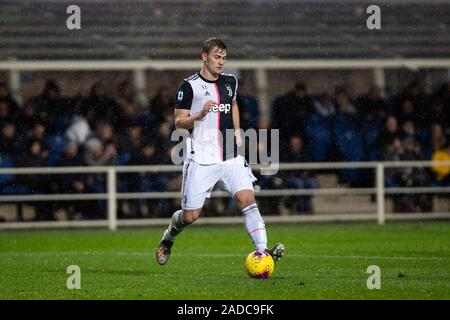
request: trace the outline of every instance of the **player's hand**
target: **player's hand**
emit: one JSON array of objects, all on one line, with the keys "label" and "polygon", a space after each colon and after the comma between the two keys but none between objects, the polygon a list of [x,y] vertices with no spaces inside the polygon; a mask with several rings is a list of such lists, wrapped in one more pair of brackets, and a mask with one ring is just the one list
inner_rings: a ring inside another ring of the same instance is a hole
[{"label": "player's hand", "polygon": [[200,120],[204,118],[208,113],[213,106],[218,104],[214,101],[213,100],[209,100],[203,105],[202,110],[198,113],[197,114],[197,119]]},{"label": "player's hand", "polygon": [[240,129],[236,129],[235,132],[236,145],[239,147],[242,145],[241,130]]}]

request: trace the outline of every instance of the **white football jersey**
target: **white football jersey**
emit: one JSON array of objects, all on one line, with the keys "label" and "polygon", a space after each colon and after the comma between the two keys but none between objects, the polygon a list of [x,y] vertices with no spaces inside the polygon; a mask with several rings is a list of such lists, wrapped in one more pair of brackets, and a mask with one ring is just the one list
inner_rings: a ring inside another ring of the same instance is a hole
[{"label": "white football jersey", "polygon": [[[214,164],[236,157],[236,147],[233,134],[233,144],[227,144],[226,129],[234,129],[232,118],[232,102],[236,100],[238,82],[235,76],[227,74],[221,74],[216,81],[211,81],[203,78],[198,71],[197,73],[182,81],[177,92],[175,108],[180,109],[185,109],[190,110],[190,115],[198,113],[206,102],[210,100],[218,102],[203,119],[195,123],[194,128],[190,130],[191,135],[187,140],[187,153],[186,157],[191,159],[200,164]],[[227,145],[233,145],[233,150],[227,150]]]}]

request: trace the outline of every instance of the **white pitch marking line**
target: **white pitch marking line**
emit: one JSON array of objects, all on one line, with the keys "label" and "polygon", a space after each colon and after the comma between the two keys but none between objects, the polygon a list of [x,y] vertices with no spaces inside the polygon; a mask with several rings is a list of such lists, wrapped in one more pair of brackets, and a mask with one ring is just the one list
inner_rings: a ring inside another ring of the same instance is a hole
[{"label": "white pitch marking line", "polygon": [[[428,257],[406,256],[370,256],[352,255],[348,256],[334,255],[320,255],[298,254],[287,254],[286,257],[323,259],[375,259],[398,260],[449,260],[450,256],[432,256]],[[49,251],[44,252],[0,252],[0,256],[30,256],[53,255],[117,255],[152,256],[154,252],[134,252],[120,251],[116,252],[112,251],[65,251],[57,252]],[[211,257],[245,257],[245,254],[229,253],[173,253],[174,256]]]}]

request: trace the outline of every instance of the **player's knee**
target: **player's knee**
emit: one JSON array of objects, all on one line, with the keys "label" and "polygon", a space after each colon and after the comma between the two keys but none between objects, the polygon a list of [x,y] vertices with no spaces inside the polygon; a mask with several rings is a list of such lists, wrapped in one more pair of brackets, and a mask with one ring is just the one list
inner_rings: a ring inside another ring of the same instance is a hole
[{"label": "player's knee", "polygon": [[195,210],[184,210],[183,213],[182,217],[183,223],[188,225],[193,223],[199,218],[201,211],[202,210],[199,209]]},{"label": "player's knee", "polygon": [[238,193],[235,198],[238,206],[242,209],[256,202],[256,200],[253,192],[247,192],[245,191],[240,194]]}]

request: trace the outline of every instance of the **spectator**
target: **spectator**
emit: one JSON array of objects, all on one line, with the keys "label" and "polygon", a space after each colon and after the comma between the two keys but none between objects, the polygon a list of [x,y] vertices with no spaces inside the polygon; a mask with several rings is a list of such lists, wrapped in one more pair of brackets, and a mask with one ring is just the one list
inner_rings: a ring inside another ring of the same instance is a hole
[{"label": "spectator", "polygon": [[118,87],[118,91],[117,102],[119,106],[123,106],[127,103],[135,104],[135,94],[131,81],[127,80],[125,80],[120,83]]},{"label": "spectator", "polygon": [[[172,164],[172,153],[175,142],[171,141],[172,128],[169,122],[164,122],[159,125],[158,130],[154,144],[155,147],[157,160],[159,164]],[[165,191],[173,191],[178,190],[181,186],[181,176],[177,173],[165,173],[159,182],[163,186],[165,186]],[[162,201],[160,202],[163,207],[166,206],[166,212],[172,212],[179,204],[175,199],[171,199],[170,204],[166,202]]]},{"label": "spectator", "polygon": [[[81,156],[79,152],[79,148],[76,143],[70,142],[65,146],[64,151],[61,157],[56,164],[57,166],[64,167],[76,167],[85,165]],[[64,174],[65,178],[69,181],[81,181],[79,174]],[[81,191],[81,188],[75,188],[79,191]]]},{"label": "spectator", "polygon": [[[48,164],[47,160],[48,152],[42,145],[40,140],[35,140],[31,139],[26,142],[26,147],[23,155],[15,162],[22,167],[46,167]],[[43,183],[43,181],[49,180],[48,175],[40,174],[31,175],[20,175],[17,180],[18,184],[26,186],[32,194],[48,194],[55,191],[53,183]],[[35,207],[36,213],[36,219],[44,221],[55,219],[53,213],[53,204],[46,202],[34,202],[30,204]]]},{"label": "spectator", "polygon": [[[404,194],[400,196],[400,208],[398,208],[398,212],[415,212],[417,211],[428,212],[432,210],[432,199],[430,195],[418,193],[420,194]],[[425,168],[419,167],[407,167],[402,169],[400,180],[400,187],[426,187],[431,185],[431,178]],[[400,161],[416,161],[425,160],[417,140],[412,137],[408,137],[403,142],[403,151],[400,157]]]},{"label": "spectator", "polygon": [[[296,170],[294,171],[284,171],[283,178],[284,182],[289,189],[313,189],[319,187],[319,183],[314,174],[306,170]],[[283,162],[294,163],[311,162],[311,158],[304,148],[304,142],[300,136],[294,136],[290,138],[289,148],[289,152],[283,156],[282,160]],[[293,212],[312,212],[311,201],[312,196],[299,196],[295,197],[289,197],[286,202]]]},{"label": "spectator", "polygon": [[284,141],[289,141],[290,135],[297,135],[304,136],[304,132],[303,123],[306,113],[313,111],[313,105],[312,100],[307,91],[307,87],[304,83],[299,81],[295,85],[295,89],[289,92],[275,100],[273,107],[271,128],[280,129],[280,146],[282,150],[287,149],[287,145],[285,145]]},{"label": "spectator", "polygon": [[[237,95],[237,102],[239,107],[241,124],[241,129],[246,130],[250,128],[257,130],[258,126],[260,114],[259,106],[257,101],[255,97],[249,94],[244,93],[241,89]],[[239,84],[240,88],[243,88],[244,84],[243,80],[239,78]]]},{"label": "spectator", "polygon": [[16,123],[20,124],[20,125],[17,129],[19,135],[23,137],[27,136],[30,132],[37,122],[43,123],[42,119],[40,119],[38,113],[37,115],[35,107],[33,103],[27,103],[21,111],[18,116]]},{"label": "spectator", "polygon": [[[83,194],[88,192],[86,184],[86,175],[80,174],[64,174],[58,176],[60,177],[58,185],[59,192],[75,194]],[[79,146],[75,143],[72,142],[67,144],[61,157],[55,165],[59,167],[75,167],[84,166],[85,164],[79,152]],[[90,204],[85,201],[78,201],[70,202],[65,201],[56,204],[56,207],[63,208],[68,211],[69,218],[77,220],[85,217],[90,211]]]},{"label": "spectator", "polygon": [[149,107],[150,112],[154,115],[155,119],[158,124],[164,121],[171,123],[174,121],[173,116],[175,103],[171,96],[169,89],[165,86],[160,86],[156,94],[150,102]]},{"label": "spectator", "polygon": [[94,126],[99,122],[108,122],[114,125],[118,124],[118,106],[114,98],[107,95],[106,90],[103,84],[99,80],[92,85],[89,96],[85,99],[83,105],[82,110],[82,114],[86,115],[86,118],[89,122],[92,115],[94,118],[93,123],[89,123]]},{"label": "spectator", "polygon": [[[441,101],[437,100],[434,100],[431,106],[431,113],[430,111],[427,115],[426,121],[427,119],[427,124],[438,124],[444,127],[448,128],[450,123],[449,113],[447,112],[446,114],[444,105]],[[450,104],[449,107],[450,109]]]},{"label": "spectator", "polygon": [[4,155],[8,156],[12,161],[16,155],[17,151],[21,145],[20,139],[16,133],[16,129],[15,125],[11,122],[5,122],[1,127],[0,142],[0,155]]},{"label": "spectator", "polygon": [[[403,151],[403,147],[401,141],[399,137],[394,137],[392,142],[384,144],[383,146],[381,160],[388,161],[400,161]],[[385,170],[386,174],[385,173],[386,179],[386,187],[398,187],[400,183],[399,181],[401,172],[401,170],[397,168],[389,168]]]},{"label": "spectator", "polygon": [[[16,154],[16,162],[20,163],[24,166],[29,166],[34,167],[33,162],[28,162],[29,161],[36,161],[37,166],[47,166],[47,163],[44,165],[43,162],[48,160],[48,157],[50,153],[50,148],[47,142],[47,136],[46,129],[43,123],[39,122],[36,122],[33,127],[23,139],[23,145],[25,145],[25,149],[21,148],[21,152]],[[39,155],[29,151],[36,150],[39,148]],[[34,149],[29,147],[38,142],[39,146],[34,146]],[[30,154],[31,158],[27,159]],[[38,162],[37,159],[41,159]],[[25,161],[27,164],[23,164]],[[40,163],[42,160],[42,164]]]},{"label": "spectator", "polygon": [[378,149],[382,152],[385,151],[386,147],[391,146],[393,143],[395,139],[400,139],[400,131],[399,131],[397,118],[393,116],[388,116],[387,120],[386,118],[385,128],[381,131],[377,137],[375,144]]},{"label": "spectator", "polygon": [[[434,165],[431,170],[434,172],[437,182],[442,186],[450,186],[450,166],[446,165],[447,166],[441,165]],[[432,158],[433,161],[450,161],[450,142],[447,140],[443,146],[439,149],[434,152]]]},{"label": "spectator", "polygon": [[432,125],[431,130],[433,152],[439,150],[443,149],[445,147],[447,140],[441,125],[436,123]]},{"label": "spectator", "polygon": [[112,148],[117,149],[118,142],[116,136],[114,132],[113,126],[109,123],[105,122],[99,122],[95,133],[97,137],[98,137],[105,148]]},{"label": "spectator", "polygon": [[358,97],[356,102],[359,115],[362,120],[371,122],[379,120],[384,120],[387,116],[387,104],[385,100],[381,95],[380,89],[376,86],[372,85],[369,89],[366,95]]},{"label": "spectator", "polygon": [[127,127],[125,135],[121,135],[119,139],[119,149],[120,153],[124,153],[129,155],[129,164],[136,164],[139,162],[142,155],[142,150],[145,144],[145,142],[142,136],[142,127],[136,123],[132,123]]},{"label": "spectator", "polygon": [[15,120],[13,115],[11,113],[10,108],[7,102],[5,101],[0,101],[0,126],[8,122],[12,122]]},{"label": "spectator", "polygon": [[19,113],[19,105],[11,95],[8,87],[6,83],[4,82],[0,82],[0,103],[5,102],[8,106],[10,114],[14,117]]},{"label": "spectator", "polygon": [[[25,152],[18,162],[23,167],[43,167],[47,166],[46,160],[48,156],[48,151],[42,144],[40,140],[36,139],[30,139],[26,144]],[[38,178],[38,181],[42,181],[41,178]],[[40,177],[39,175],[36,177]],[[39,183],[35,184],[38,185]]]},{"label": "spectator", "polygon": [[402,100],[400,105],[400,109],[397,113],[397,117],[399,120],[399,122],[403,123],[407,121],[411,121],[416,125],[420,122],[418,118],[418,113],[415,111],[413,102],[412,101],[408,99],[403,99],[405,100]]},{"label": "spectator", "polygon": [[159,125],[155,145],[158,157],[159,164],[172,164],[171,155],[172,148],[174,144],[171,140],[172,128],[168,122],[164,122]]},{"label": "spectator", "polygon": [[409,120],[406,120],[402,125],[402,127],[400,131],[400,136],[402,141],[406,139],[410,138],[414,140],[418,140],[418,135],[413,121]]},{"label": "spectator", "polygon": [[[147,192],[152,191],[162,191],[166,190],[166,185],[167,179],[159,174],[151,173],[145,173],[140,175],[141,179],[141,191]],[[138,157],[134,158],[130,164],[139,165],[154,165],[159,164],[155,146],[148,140],[146,144],[145,142]]]},{"label": "spectator", "polygon": [[[137,123],[127,128],[126,136],[121,138],[120,147],[120,153],[127,153],[129,160],[128,165],[149,165],[158,163],[155,148],[152,143],[142,136],[142,129]],[[153,173],[140,172],[138,173],[128,173],[120,175],[120,181],[127,190],[127,192],[145,192],[164,191],[161,187],[161,175]],[[141,217],[144,215],[145,207],[152,209],[158,207],[154,200],[142,201],[144,200],[132,200],[130,201],[125,201],[120,204],[122,213],[134,217]],[[151,210],[153,215],[160,215],[153,210]]]},{"label": "spectator", "polygon": [[115,163],[117,151],[113,145],[104,146],[101,140],[97,138],[92,138],[86,141],[85,148],[84,161],[90,166],[95,166],[114,165]]},{"label": "spectator", "polygon": [[138,109],[135,104],[129,102],[125,102],[120,106],[119,119],[120,117],[120,122],[117,126],[117,131],[123,134],[127,134],[125,132],[129,126],[134,124],[140,122],[141,118],[141,116]]},{"label": "spectator", "polygon": [[314,101],[314,108],[317,114],[318,114],[324,118],[328,118],[334,116],[336,112],[336,107],[330,95],[326,93],[325,93],[320,96],[320,98]]},{"label": "spectator", "polygon": [[237,102],[239,107],[241,123],[241,129],[246,130],[251,128],[256,130],[258,127],[260,113],[259,106],[257,100],[253,96],[249,95],[243,95],[237,94]]},{"label": "spectator", "polygon": [[[112,145],[105,147],[100,139],[94,137],[87,140],[85,144],[84,161],[88,166],[101,166],[116,165],[116,148]],[[104,173],[88,174],[86,181],[86,188],[95,193],[102,193],[106,192],[106,179]],[[90,219],[95,219],[104,218],[106,211],[106,205],[105,201],[97,201],[92,207],[88,217]]]},{"label": "spectator", "polygon": [[27,104],[32,104],[35,110],[35,112],[46,128],[48,133],[52,134],[56,133],[56,117],[63,115],[67,115],[68,110],[69,110],[66,99],[62,98],[60,88],[56,81],[52,80],[48,80],[42,92],[39,96],[31,98]]},{"label": "spectator", "polygon": [[[25,138],[24,143],[27,147],[33,144],[33,142],[38,142],[40,151],[40,158],[47,159],[49,155],[50,151],[49,145],[48,145],[46,140],[47,136],[46,132],[46,128],[42,122],[36,122],[33,127],[31,131],[30,130]],[[24,153],[18,152],[17,156],[21,158],[26,158],[30,150],[25,148]],[[31,162],[26,166],[33,166],[33,162]],[[36,166],[41,166],[40,164]],[[20,161],[22,160],[17,160]]]},{"label": "spectator", "polygon": [[43,123],[39,122],[36,122],[33,127],[28,136],[31,140],[32,139],[38,140],[44,143],[45,143],[46,133],[46,128]]},{"label": "spectator", "polygon": [[446,81],[440,85],[434,96],[439,102],[446,106],[449,106],[450,104],[450,81]]},{"label": "spectator", "polygon": [[[385,179],[386,187],[410,187],[429,186],[431,182],[430,178],[426,170],[422,168],[406,167],[408,168],[390,168],[386,169]],[[383,160],[390,161],[408,161],[423,160],[424,158],[417,140],[411,137],[406,137],[402,144],[400,138],[395,138],[391,144],[386,146],[383,155]],[[415,212],[418,210],[431,211],[431,196],[424,194],[398,194],[391,196],[394,202],[394,212]]]},{"label": "spectator", "polygon": [[69,140],[69,141],[74,143],[78,145],[83,145],[93,134],[89,123],[83,116],[77,115],[72,119],[72,123],[66,131],[65,135]]},{"label": "spectator", "polygon": [[[421,130],[423,125],[428,125],[428,123],[421,121],[416,122],[419,119],[426,119],[427,114],[431,111],[428,108],[427,98],[424,93],[423,87],[421,85],[419,81],[412,81],[405,89],[402,96],[402,101],[410,101],[412,110],[415,110],[415,115],[410,115],[415,117],[415,125],[420,127]],[[402,105],[403,112],[405,107]]]},{"label": "spectator", "polygon": [[339,111],[347,115],[351,116],[355,116],[357,112],[357,110],[350,97],[346,88],[342,87],[337,87],[335,91],[335,103]]},{"label": "spectator", "polygon": [[[450,81],[447,81],[442,84],[438,89],[434,95],[435,103],[439,104],[443,106],[443,112],[445,115],[445,119],[450,119]],[[448,126],[448,121],[447,123],[447,128]]]},{"label": "spectator", "polygon": [[[173,144],[170,138],[173,128],[173,103],[168,88],[162,86],[150,104],[150,110],[158,115],[158,122],[151,113],[143,114],[136,108],[132,83],[126,80],[119,84],[118,103],[106,94],[103,84],[98,82],[94,84],[88,97],[83,99],[80,95],[69,99],[62,97],[59,85],[54,80],[48,80],[41,94],[29,100],[21,110],[11,96],[5,83],[0,82],[0,154],[9,156],[18,166],[46,166],[55,163],[59,166],[89,159],[89,165],[140,164],[173,164],[170,158]],[[446,137],[450,132],[450,82],[444,82],[432,96],[426,96],[419,82],[412,82],[399,94],[390,98],[390,110],[377,87],[373,86],[354,102],[345,88],[336,88],[334,102],[328,94],[313,102],[304,84],[299,82],[293,90],[274,101],[271,127],[280,129],[281,161],[296,162],[311,156],[318,161],[342,159],[332,155],[337,145],[344,156],[343,146],[353,146],[348,150],[360,150],[362,144],[348,135],[361,134],[365,152],[371,160],[383,159],[397,161],[443,157],[448,154],[448,141]],[[158,174],[131,174],[132,190],[141,191],[164,191],[176,189],[180,174]],[[428,185],[426,171],[412,169],[388,168],[386,172],[386,186],[413,186]],[[238,95],[243,129],[260,127],[265,128],[264,119],[258,119],[259,114],[256,99],[245,95]],[[278,188],[294,187],[298,172],[289,179],[280,172],[280,177],[268,179],[262,176],[258,183],[264,188]],[[424,210],[428,204],[426,198],[422,203],[414,197],[399,196],[395,206],[400,211],[411,211]],[[86,175],[84,190],[104,192],[105,188],[104,173],[101,179],[94,175]],[[59,133],[65,131],[69,140],[79,145],[75,162],[70,156],[74,151],[72,145],[65,150],[60,161],[56,162],[63,149]],[[432,170],[439,184],[449,185],[448,173],[438,174],[444,166],[437,166]],[[291,203],[300,211],[308,205],[305,197],[293,197]],[[68,129],[57,119],[71,115],[73,110],[76,115]],[[311,150],[303,148],[303,126],[308,134]],[[30,182],[32,192],[43,192],[36,178],[36,183]],[[353,126],[349,121],[355,114],[355,110],[359,126]],[[124,150],[130,154],[130,158],[116,156],[118,146],[121,156]],[[145,202],[150,207],[161,206],[161,202]],[[276,199],[267,199],[275,204],[274,211],[278,204]],[[38,175],[41,185],[46,176]],[[79,192],[72,189],[73,185],[67,184],[64,188]],[[348,142],[337,138],[346,135]],[[86,143],[94,138],[99,142]],[[98,214],[105,208],[99,205]],[[48,140],[52,148],[49,156]],[[120,139],[120,144],[116,140],[116,134]],[[300,153],[296,147],[302,145]],[[48,190],[54,190],[49,183]]]}]

